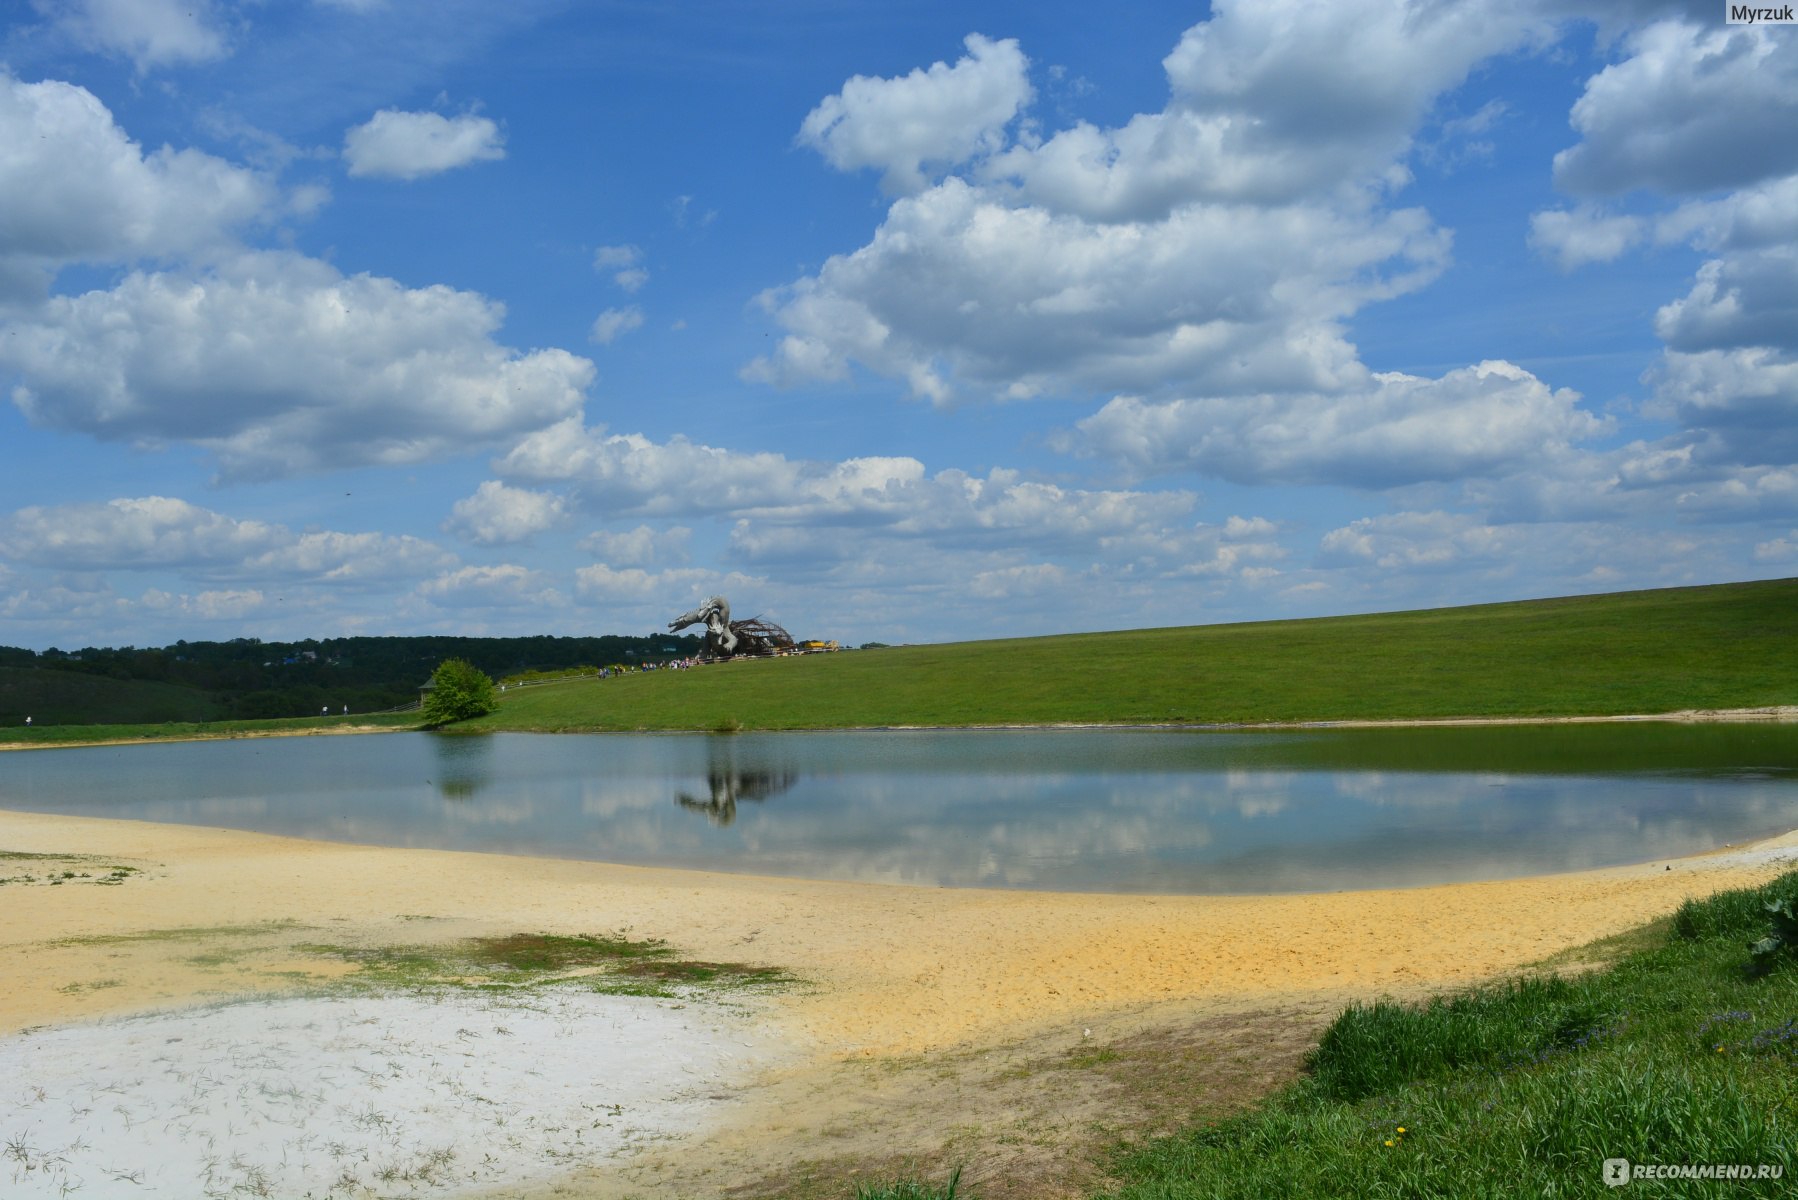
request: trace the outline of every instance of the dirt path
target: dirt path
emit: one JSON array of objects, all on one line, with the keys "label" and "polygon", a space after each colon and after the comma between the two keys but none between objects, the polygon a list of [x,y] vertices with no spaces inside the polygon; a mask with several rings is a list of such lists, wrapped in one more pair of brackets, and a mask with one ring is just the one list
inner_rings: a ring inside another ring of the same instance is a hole
[{"label": "dirt path", "polygon": [[1291,1075],[1317,1027],[1349,998],[1419,994],[1489,978],[1666,914],[1684,898],[1763,881],[1798,858],[1798,835],[1697,858],[1530,879],[1390,891],[1254,897],[1117,896],[937,889],[773,879],[462,853],[346,846],[211,829],[0,812],[0,967],[0,1032],[259,992],[294,992],[346,969],[304,949],[308,943],[410,944],[522,931],[611,933],[666,939],[696,959],[776,965],[808,981],[769,1008],[766,1031],[794,1052],[747,1091],[723,1121],[608,1172],[586,1171],[542,1195],[840,1194],[850,1171],[938,1173],[964,1161],[982,1196],[1004,1197],[998,1167],[1043,1197],[1080,1184],[1107,1129],[1148,1129],[1205,1107],[1226,1108]]}]

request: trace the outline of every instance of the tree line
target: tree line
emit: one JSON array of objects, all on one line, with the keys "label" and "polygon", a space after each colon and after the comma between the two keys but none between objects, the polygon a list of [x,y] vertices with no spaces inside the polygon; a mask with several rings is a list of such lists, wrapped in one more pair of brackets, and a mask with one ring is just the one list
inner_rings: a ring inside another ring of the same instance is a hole
[{"label": "tree line", "polygon": [[[76,650],[0,647],[0,671],[12,686],[0,686],[0,723],[10,723],[6,694],[31,695],[40,706],[52,696],[68,696],[77,706],[93,709],[81,717],[96,724],[113,721],[104,702],[73,699],[105,693],[93,686],[93,677],[133,684],[173,685],[184,692],[168,692],[170,712],[165,718],[145,718],[138,710],[157,690],[134,686],[133,719],[190,719],[194,692],[208,697],[207,710],[215,719],[254,719],[314,715],[322,710],[379,711],[418,701],[420,688],[445,659],[463,659],[494,678],[530,671],[556,671],[574,667],[663,662],[697,653],[702,640],[693,634],[636,636],[479,638],[450,636],[354,637],[277,642],[242,637],[228,641],[181,641],[162,647],[86,647]],[[89,678],[87,687],[58,687],[59,680],[72,685],[78,676]]]}]

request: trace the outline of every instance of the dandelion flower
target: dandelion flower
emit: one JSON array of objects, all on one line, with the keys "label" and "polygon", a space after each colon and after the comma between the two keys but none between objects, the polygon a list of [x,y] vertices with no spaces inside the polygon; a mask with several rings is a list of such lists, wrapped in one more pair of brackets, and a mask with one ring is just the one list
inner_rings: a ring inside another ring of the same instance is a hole
[{"label": "dandelion flower", "polygon": [[1387,1139],[1384,1144],[1388,1147],[1392,1147],[1396,1143],[1391,1139]]},{"label": "dandelion flower", "polygon": [[1398,1126],[1396,1130],[1397,1133],[1402,1135],[1407,1132],[1406,1128],[1402,1126]]}]

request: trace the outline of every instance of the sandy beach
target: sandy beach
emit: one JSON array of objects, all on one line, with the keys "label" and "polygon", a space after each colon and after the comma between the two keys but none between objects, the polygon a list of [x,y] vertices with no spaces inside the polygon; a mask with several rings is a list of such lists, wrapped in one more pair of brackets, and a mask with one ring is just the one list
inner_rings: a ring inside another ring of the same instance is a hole
[{"label": "sandy beach", "polygon": [[[768,998],[736,1001],[699,1022],[745,1054],[707,1063],[714,1109],[701,1121],[663,1127],[633,1155],[568,1159],[547,1176],[489,1187],[488,1195],[717,1195],[728,1187],[940,1161],[943,1154],[996,1155],[966,1131],[1005,1120],[1006,1093],[979,1085],[1030,1064],[1074,1064],[1084,1047],[1186,1046],[1200,1085],[1212,1074],[1253,1090],[1289,1072],[1314,1028],[1348,1000],[1450,989],[1513,971],[1667,914],[1685,898],[1762,882],[1798,859],[1798,834],[1688,859],[1502,882],[1333,894],[1225,897],[1125,896],[942,889],[803,881],[477,854],[327,844],[226,830],[0,812],[0,852],[49,856],[5,862],[0,876],[33,875],[0,890],[0,1034],[110,1028],[247,996],[297,997],[351,968],[303,948],[309,944],[407,945],[520,932],[609,933],[664,939],[695,959],[777,966],[806,982]],[[1252,1063],[1222,1051],[1244,1021],[1274,1016],[1290,1037]],[[1086,1089],[1055,1087],[1073,1093],[1054,1107],[1073,1123],[1099,1121],[1117,1078],[1092,1076]],[[965,1122],[929,1116],[968,1091]],[[1009,1102],[1047,1103],[1043,1075]],[[1056,1158],[1058,1143],[1039,1147],[1045,1171],[1077,1165]]]}]

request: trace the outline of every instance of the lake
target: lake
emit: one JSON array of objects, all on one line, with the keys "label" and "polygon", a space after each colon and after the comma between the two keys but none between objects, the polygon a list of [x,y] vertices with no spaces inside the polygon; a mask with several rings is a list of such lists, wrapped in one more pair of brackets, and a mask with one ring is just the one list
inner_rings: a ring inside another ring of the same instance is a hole
[{"label": "lake", "polygon": [[1798,725],[1632,723],[1403,729],[908,731],[663,735],[393,734],[103,746],[0,754],[0,808],[216,826],[344,842],[498,852],[823,879],[1106,892],[1259,893],[1402,886],[1508,877],[1671,858],[1798,828]]}]

